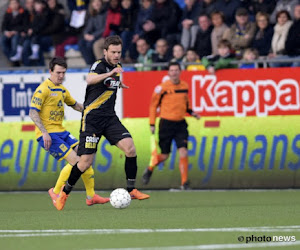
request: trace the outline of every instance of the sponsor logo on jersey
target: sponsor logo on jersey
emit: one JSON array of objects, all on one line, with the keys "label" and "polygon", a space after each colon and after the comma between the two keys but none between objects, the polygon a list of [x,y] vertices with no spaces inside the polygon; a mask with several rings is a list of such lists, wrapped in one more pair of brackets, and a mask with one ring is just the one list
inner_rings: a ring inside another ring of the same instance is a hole
[{"label": "sponsor logo on jersey", "polygon": [[31,102],[34,104],[41,106],[42,104],[42,99],[39,98],[34,96],[35,97],[33,97]]},{"label": "sponsor logo on jersey", "polygon": [[49,120],[52,121],[62,121],[64,116],[64,111],[57,111],[55,110],[53,111],[54,110],[50,111],[50,113]]},{"label": "sponsor logo on jersey", "polygon": [[99,137],[98,137],[94,135],[95,136],[86,136],[85,144],[85,148],[95,149],[97,146],[98,141],[99,143]]},{"label": "sponsor logo on jersey", "polygon": [[104,80],[104,85],[111,89],[115,89],[119,87],[120,83],[120,81],[113,79],[115,78],[109,77]]}]

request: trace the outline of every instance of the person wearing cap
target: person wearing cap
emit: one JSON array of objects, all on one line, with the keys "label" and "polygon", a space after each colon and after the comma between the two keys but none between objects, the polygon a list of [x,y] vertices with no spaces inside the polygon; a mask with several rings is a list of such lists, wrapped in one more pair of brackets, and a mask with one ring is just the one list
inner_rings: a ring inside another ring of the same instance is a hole
[{"label": "person wearing cap", "polygon": [[241,57],[243,50],[247,48],[250,44],[254,36],[255,30],[255,25],[253,22],[249,21],[249,17],[247,9],[243,8],[238,8],[235,15],[236,22],[224,33],[223,38],[231,42],[232,47],[235,51],[237,57]]}]

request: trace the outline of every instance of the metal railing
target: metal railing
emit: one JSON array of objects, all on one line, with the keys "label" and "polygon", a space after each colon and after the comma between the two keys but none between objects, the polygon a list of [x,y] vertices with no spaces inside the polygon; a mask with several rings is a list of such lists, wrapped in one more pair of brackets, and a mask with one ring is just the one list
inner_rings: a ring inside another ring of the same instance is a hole
[{"label": "metal railing", "polygon": [[[290,64],[295,63],[295,62],[300,64],[300,57],[294,58],[285,58],[279,59],[275,58],[273,59],[265,58],[261,57],[261,58],[252,61],[236,60],[231,61],[231,64],[234,64],[239,66],[244,63],[253,63],[255,64],[255,68],[268,68],[270,63],[283,63]],[[26,67],[20,66],[22,67],[8,67],[0,68],[0,74],[4,74],[7,72],[8,74],[16,72],[21,74],[24,70],[24,73],[29,73],[25,71],[31,71],[31,73],[44,73],[48,72],[48,67],[44,66],[36,66]],[[144,68],[145,69],[150,68],[150,69],[155,68],[160,68],[167,67],[169,63],[151,63],[147,64],[139,63],[127,63],[122,65],[125,68],[131,68],[140,69],[142,72]],[[201,63],[191,62],[193,63],[183,62],[180,64],[185,67],[189,65],[202,65]],[[70,69],[86,69],[90,67],[88,64],[86,67],[70,67]]]}]

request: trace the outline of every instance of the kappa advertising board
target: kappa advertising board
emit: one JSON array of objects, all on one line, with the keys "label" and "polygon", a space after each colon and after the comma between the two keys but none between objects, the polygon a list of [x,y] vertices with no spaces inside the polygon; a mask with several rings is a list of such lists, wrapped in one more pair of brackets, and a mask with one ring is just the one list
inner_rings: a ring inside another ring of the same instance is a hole
[{"label": "kappa advertising board", "polygon": [[[277,68],[275,69],[246,69],[248,70],[234,69],[220,70],[214,75],[210,75],[203,71],[194,72],[182,71],[182,77],[189,85],[189,94],[193,109],[204,116],[233,116],[237,117],[254,116],[289,115],[300,115],[300,68]],[[149,107],[151,96],[155,87],[165,79],[167,75],[167,71],[162,72],[129,72],[124,75],[124,81],[133,88],[128,91],[124,91],[124,117],[147,117],[149,114]]]},{"label": "kappa advertising board", "polygon": [[[190,135],[188,140],[189,172],[192,188],[291,188],[300,187],[300,135],[299,130],[300,116],[273,116],[271,117],[246,117],[242,118],[228,117],[213,117],[197,120],[193,118],[187,118]],[[0,190],[45,190],[54,185],[60,170],[67,162],[58,162],[37,144],[33,131],[26,131],[27,124],[20,123],[0,123],[0,131],[7,131],[0,138]],[[164,164],[160,164],[154,173],[149,185],[143,186],[141,182],[141,176],[148,163],[151,154],[150,147],[150,133],[147,118],[122,119],[124,124],[132,134],[137,151],[138,159],[138,165],[137,188],[157,188],[161,189],[178,188],[180,183],[179,162],[178,152],[174,143],[168,160]],[[93,166],[95,173],[95,185],[97,189],[112,189],[122,186],[126,186],[124,167],[125,156],[117,147],[112,147],[107,140],[102,138],[98,146],[98,150]],[[76,121],[70,121],[65,123],[66,128],[77,138],[80,124]],[[81,180],[76,188],[83,188]]]}]

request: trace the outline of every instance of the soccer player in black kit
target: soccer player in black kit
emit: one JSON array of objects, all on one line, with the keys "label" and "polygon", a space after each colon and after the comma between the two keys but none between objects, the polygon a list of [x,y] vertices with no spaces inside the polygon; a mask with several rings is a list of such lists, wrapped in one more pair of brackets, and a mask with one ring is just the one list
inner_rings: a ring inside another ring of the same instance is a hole
[{"label": "soccer player in black kit", "polygon": [[102,135],[113,145],[115,145],[123,151],[126,155],[125,166],[125,170],[127,182],[127,189],[130,194],[132,199],[137,199],[141,200],[149,198],[150,196],[139,191],[135,188],[135,184],[137,169],[137,159],[135,147],[133,140],[129,132],[121,123],[116,115],[114,110],[117,90],[120,87],[127,87],[120,82],[120,75],[123,71],[122,67],[119,61],[121,57],[122,45],[122,39],[118,36],[111,36],[106,38],[104,45],[104,58],[98,60],[91,66],[90,71],[87,77],[87,86],[83,112],[81,121],[80,138],[78,152],[80,159],[78,163],[73,166],[70,176],[65,185],[62,189],[56,202],[56,207],[59,211],[63,209],[67,198],[72,189],[84,171],[90,167],[94,159],[98,143]]}]

